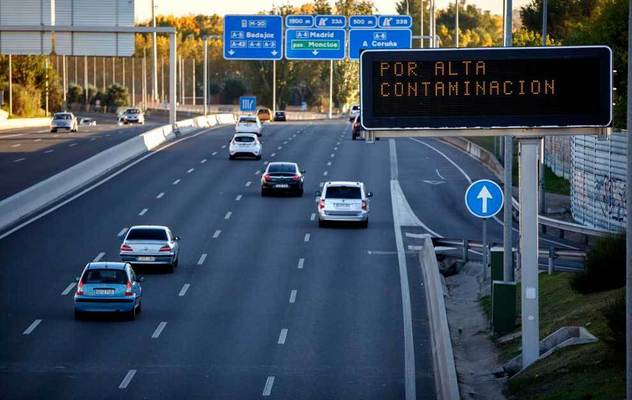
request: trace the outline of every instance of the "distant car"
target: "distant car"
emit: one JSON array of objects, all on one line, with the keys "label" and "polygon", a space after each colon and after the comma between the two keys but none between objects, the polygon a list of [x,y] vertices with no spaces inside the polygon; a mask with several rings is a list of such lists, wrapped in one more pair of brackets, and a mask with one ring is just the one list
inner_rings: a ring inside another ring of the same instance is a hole
[{"label": "distant car", "polygon": [[262,136],[262,124],[257,116],[240,116],[236,124],[235,128],[235,132],[240,133],[253,133],[258,136]]},{"label": "distant car", "polygon": [[274,117],[274,121],[287,121],[286,115],[285,111],[276,111]]},{"label": "distant car", "polygon": [[261,196],[268,196],[271,192],[290,193],[299,196],[303,196],[304,173],[306,172],[299,168],[298,164],[291,162],[269,162],[263,174],[261,180]]},{"label": "distant car", "polygon": [[65,129],[71,132],[78,132],[78,121],[76,117],[72,113],[68,112],[60,112],[54,114],[50,124],[50,132],[55,133],[59,129]]},{"label": "distant car", "polygon": [[355,118],[352,125],[352,140],[356,140],[357,138],[361,138],[362,134],[364,130],[361,124],[360,117],[359,115],[355,117]]},{"label": "distant car", "polygon": [[80,319],[84,313],[101,313],[105,312],[126,313],[131,320],[142,310],[142,289],[140,283],[144,279],[137,276],[130,264],[118,262],[93,262],[87,264],[78,280],[74,301],[74,313],[76,319]]},{"label": "distant car", "polygon": [[122,112],[119,118],[119,121],[124,124],[131,124],[135,123],[139,124],[144,125],[145,121],[144,114],[139,108],[129,108]]},{"label": "distant car", "polygon": [[269,121],[271,118],[271,113],[269,109],[265,108],[260,108],[257,112],[257,116],[261,122]]},{"label": "distant car", "polygon": [[353,105],[349,111],[349,121],[353,121],[356,117],[360,115],[360,106],[358,105]]},{"label": "distant car", "polygon": [[359,222],[363,228],[368,227],[369,211],[369,198],[372,197],[372,193],[366,191],[364,183],[360,182],[340,181],[331,181],[325,183],[321,192],[316,192],[317,200],[317,209],[319,220],[319,226],[324,226],[329,222],[338,221],[355,222]]},{"label": "distant car", "polygon": [[151,225],[142,225],[140,226],[132,226],[128,231],[123,242],[120,247],[120,256],[122,261],[137,265],[141,264],[158,265],[165,265],[170,273],[178,266],[179,252],[179,238],[173,234],[171,230],[165,226]]},{"label": "distant car", "polygon": [[92,126],[96,126],[96,120],[92,119],[94,118],[90,118],[82,117],[84,118],[80,118],[80,125],[85,126],[91,127]]},{"label": "distant car", "polygon": [[231,140],[229,146],[229,159],[234,159],[238,157],[253,157],[259,160],[261,157],[262,146],[256,134],[246,133],[236,133]]}]

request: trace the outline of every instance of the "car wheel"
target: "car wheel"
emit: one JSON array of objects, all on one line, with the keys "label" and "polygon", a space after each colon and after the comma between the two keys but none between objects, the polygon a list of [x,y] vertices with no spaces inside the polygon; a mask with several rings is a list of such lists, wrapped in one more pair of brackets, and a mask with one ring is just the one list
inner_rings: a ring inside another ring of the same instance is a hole
[{"label": "car wheel", "polygon": [[297,190],[296,195],[298,197],[302,197],[304,193],[304,192],[303,188],[301,188]]},{"label": "car wheel", "polygon": [[83,314],[82,312],[78,310],[74,310],[74,318],[75,320],[79,320],[83,319]]},{"label": "car wheel", "polygon": [[234,160],[235,157],[233,155],[229,155],[229,160]]},{"label": "car wheel", "polygon": [[127,319],[132,321],[136,319],[136,315],[137,311],[136,307],[133,307],[132,310],[127,313]]},{"label": "car wheel", "polygon": [[356,135],[352,134],[352,140],[356,140]]},{"label": "car wheel", "polygon": [[361,222],[360,225],[361,228],[364,229],[368,228],[368,223],[369,223],[368,219],[366,220]]},{"label": "car wheel", "polygon": [[57,131],[57,129],[51,129],[50,133],[51,132],[52,133],[56,133]]},{"label": "car wheel", "polygon": [[175,265],[173,264],[168,264],[167,267],[167,272],[170,273],[174,273]]},{"label": "car wheel", "polygon": [[138,303],[137,309],[136,313],[139,314],[142,312],[142,301]]},{"label": "car wheel", "polygon": [[322,227],[326,227],[327,225],[327,221],[323,220],[320,220],[319,218],[318,225],[318,226],[322,228]]},{"label": "car wheel", "polygon": [[265,189],[261,189],[261,197],[267,197],[268,195],[268,191]]},{"label": "car wheel", "polygon": [[259,155],[255,157],[257,161],[258,160],[261,160],[262,156],[260,155]]}]

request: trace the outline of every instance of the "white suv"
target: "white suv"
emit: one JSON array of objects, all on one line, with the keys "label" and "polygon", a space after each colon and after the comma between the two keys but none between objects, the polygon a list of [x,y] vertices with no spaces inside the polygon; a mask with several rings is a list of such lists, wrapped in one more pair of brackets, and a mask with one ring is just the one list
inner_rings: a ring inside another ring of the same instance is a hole
[{"label": "white suv", "polygon": [[241,156],[255,157],[258,161],[261,157],[262,146],[256,134],[244,133],[237,133],[232,138],[229,145],[229,159],[234,159]]},{"label": "white suv", "polygon": [[356,117],[360,115],[360,105],[354,105],[350,108],[349,113],[349,121],[353,122]]},{"label": "white suv", "polygon": [[322,192],[316,192],[317,200],[317,208],[319,219],[319,226],[324,226],[331,221],[359,222],[363,228],[368,227],[369,205],[369,198],[372,197],[372,193],[366,191],[364,183],[360,182],[340,181],[331,181],[324,184]]},{"label": "white suv", "polygon": [[235,129],[235,133],[252,133],[258,135],[256,136],[261,136],[262,132],[262,124],[257,116],[240,116],[236,124]]}]

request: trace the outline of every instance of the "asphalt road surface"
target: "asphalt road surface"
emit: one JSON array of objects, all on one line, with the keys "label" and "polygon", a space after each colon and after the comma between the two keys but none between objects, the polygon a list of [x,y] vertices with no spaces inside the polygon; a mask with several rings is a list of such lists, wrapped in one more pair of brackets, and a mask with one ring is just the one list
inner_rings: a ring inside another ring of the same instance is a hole
[{"label": "asphalt road surface", "polygon": [[[263,161],[228,160],[227,146],[234,127],[228,126],[202,131],[169,145],[82,196],[0,240],[0,288],[3,312],[0,326],[0,397],[10,399],[212,398],[217,399],[405,399],[405,387],[413,382],[417,399],[435,399],[431,346],[425,300],[418,260],[413,250],[405,253],[413,331],[407,333],[404,322],[406,313],[395,232],[402,232],[404,249],[421,244],[410,233],[426,233],[426,229],[393,226],[395,212],[391,203],[391,180],[397,178],[413,211],[429,230],[447,237],[479,237],[480,222],[467,214],[462,198],[469,179],[493,176],[470,157],[435,140],[378,140],[374,145],[352,140],[348,122],[268,123],[264,130]],[[86,263],[94,259],[118,261],[118,251],[125,229],[134,224],[166,224],[182,237],[179,267],[173,275],[145,267],[140,272],[145,276],[143,311],[134,322],[107,315],[76,322],[73,317],[74,280]],[[318,228],[313,194],[324,180],[363,180],[373,195],[368,229],[345,227]],[[260,197],[258,184],[266,161],[297,161],[306,172],[304,197]],[[502,238],[501,224],[490,224],[490,238]],[[405,365],[405,356],[414,354],[414,365]],[[412,348],[404,344],[406,335],[412,334]]]}]

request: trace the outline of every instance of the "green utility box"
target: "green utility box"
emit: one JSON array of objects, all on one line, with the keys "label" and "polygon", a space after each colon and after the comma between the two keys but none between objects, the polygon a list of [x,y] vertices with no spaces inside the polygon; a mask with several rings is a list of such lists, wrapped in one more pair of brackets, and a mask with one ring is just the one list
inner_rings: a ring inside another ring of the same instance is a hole
[{"label": "green utility box", "polygon": [[503,260],[504,250],[503,252],[503,247],[495,246],[490,249],[491,273],[491,281],[504,281]]},{"label": "green utility box", "polygon": [[492,325],[495,334],[502,334],[511,332],[515,329],[516,311],[516,282],[493,281],[492,317]]}]

